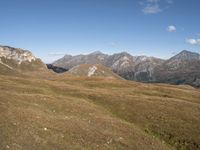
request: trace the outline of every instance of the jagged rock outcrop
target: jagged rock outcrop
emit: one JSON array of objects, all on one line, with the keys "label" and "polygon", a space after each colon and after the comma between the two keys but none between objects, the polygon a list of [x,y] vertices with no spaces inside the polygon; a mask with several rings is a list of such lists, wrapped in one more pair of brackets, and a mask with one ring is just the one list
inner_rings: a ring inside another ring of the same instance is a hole
[{"label": "jagged rock outcrop", "polygon": [[[39,59],[37,58],[29,51],[17,48],[15,48],[7,46],[0,46],[0,64],[2,69],[1,73],[5,73],[5,70],[7,70],[7,72],[17,72],[34,71],[44,70],[46,69],[46,65]],[[4,72],[3,70],[4,67]]]}]

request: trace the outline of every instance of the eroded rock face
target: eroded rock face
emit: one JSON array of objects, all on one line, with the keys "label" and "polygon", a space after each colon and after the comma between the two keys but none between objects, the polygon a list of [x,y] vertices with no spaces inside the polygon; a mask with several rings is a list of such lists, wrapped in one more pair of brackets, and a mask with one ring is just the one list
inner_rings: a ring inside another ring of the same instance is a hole
[{"label": "eroded rock face", "polygon": [[47,68],[45,64],[39,59],[34,56],[30,51],[21,49],[19,48],[15,48],[7,46],[1,46],[0,44],[0,65],[6,67],[7,69],[16,71],[20,72],[25,73],[28,71],[43,71],[47,70]]},{"label": "eroded rock face", "polygon": [[32,53],[26,50],[19,49],[6,46],[0,46],[0,60],[2,56],[3,57],[7,59],[11,59],[16,61],[18,64],[22,64],[21,63],[26,61],[31,62],[36,60],[37,58],[35,56],[34,57]]},{"label": "eroded rock face", "polygon": [[88,71],[88,77],[92,77],[90,76],[94,75],[95,72],[98,68],[95,66],[93,66],[89,68]]}]

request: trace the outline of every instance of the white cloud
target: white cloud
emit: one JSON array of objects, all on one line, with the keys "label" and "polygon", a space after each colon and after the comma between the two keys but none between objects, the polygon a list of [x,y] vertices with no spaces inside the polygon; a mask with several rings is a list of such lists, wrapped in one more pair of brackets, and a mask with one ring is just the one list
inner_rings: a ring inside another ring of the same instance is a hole
[{"label": "white cloud", "polygon": [[195,45],[200,44],[200,39],[196,39],[192,38],[190,39],[186,39],[186,43],[193,45]]},{"label": "white cloud", "polygon": [[173,25],[169,25],[171,26],[168,26],[167,30],[170,32],[175,32],[176,31],[176,27]]},{"label": "white cloud", "polygon": [[144,10],[142,10],[144,14],[155,14],[159,12],[161,12],[161,10],[159,6],[160,5],[154,4],[152,5],[147,5],[147,6],[142,9]]},{"label": "white cloud", "polygon": [[163,11],[165,9],[169,7],[169,5],[173,3],[173,0],[142,0],[144,1],[140,1],[139,4],[142,5],[143,9],[142,7],[142,12],[145,14],[156,14]]},{"label": "white cloud", "polygon": [[118,43],[116,42],[111,42],[109,43],[108,44],[108,45],[114,47],[118,46]]},{"label": "white cloud", "polygon": [[147,0],[147,2],[153,3],[157,3],[161,0]]}]

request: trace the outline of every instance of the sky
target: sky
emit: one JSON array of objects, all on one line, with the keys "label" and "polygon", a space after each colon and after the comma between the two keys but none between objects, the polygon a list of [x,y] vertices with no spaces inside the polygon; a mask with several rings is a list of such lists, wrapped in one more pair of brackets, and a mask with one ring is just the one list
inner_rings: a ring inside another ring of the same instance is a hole
[{"label": "sky", "polygon": [[35,55],[43,60],[44,62],[49,63],[68,54],[74,55],[81,54],[87,54],[95,51],[99,51],[110,54],[126,51],[133,55],[142,55],[153,56],[167,59],[183,50],[188,50],[200,53],[200,21],[199,17],[200,11],[200,0],[0,0],[0,45],[6,45],[29,50]]}]

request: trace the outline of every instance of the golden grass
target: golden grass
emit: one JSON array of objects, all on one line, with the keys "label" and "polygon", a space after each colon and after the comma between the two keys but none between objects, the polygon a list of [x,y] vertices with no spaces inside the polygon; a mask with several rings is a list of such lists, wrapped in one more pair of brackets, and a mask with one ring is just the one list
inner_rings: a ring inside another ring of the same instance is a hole
[{"label": "golden grass", "polygon": [[172,149],[183,149],[196,150],[200,148],[200,93],[199,89],[188,88],[187,86],[177,86],[161,84],[145,84],[127,81],[95,77],[91,78],[81,77],[74,77],[66,75],[56,75],[52,73],[44,76],[36,77],[26,77],[26,78],[6,76],[0,75],[0,145],[1,149],[54,149],[137,149],[153,150]]}]

